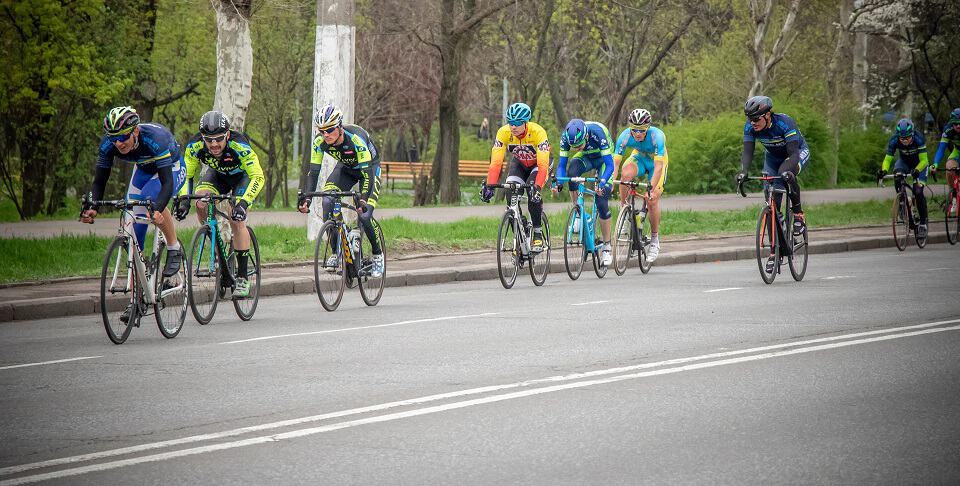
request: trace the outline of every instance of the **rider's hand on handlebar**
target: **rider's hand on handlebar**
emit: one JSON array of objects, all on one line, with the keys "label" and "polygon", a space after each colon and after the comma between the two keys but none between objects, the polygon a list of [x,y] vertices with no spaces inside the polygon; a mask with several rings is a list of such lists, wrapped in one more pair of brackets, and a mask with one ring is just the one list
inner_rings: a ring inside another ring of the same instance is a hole
[{"label": "rider's hand on handlebar", "polygon": [[80,222],[88,224],[93,224],[95,219],[97,215],[97,210],[90,208],[92,209],[86,209],[81,212],[80,218]]},{"label": "rider's hand on handlebar", "polygon": [[234,221],[241,222],[245,221],[247,217],[247,211],[248,203],[244,200],[240,200],[235,205],[232,212],[231,217]]},{"label": "rider's hand on handlebar", "polygon": [[739,172],[736,176],[736,181],[738,185],[739,185],[743,184],[747,177],[747,174],[744,172]]},{"label": "rider's hand on handlebar", "polygon": [[183,221],[189,213],[191,204],[190,198],[184,197],[177,199],[176,205],[174,213],[175,218],[179,221]]},{"label": "rider's hand on handlebar", "polygon": [[494,194],[494,189],[485,184],[481,186],[479,194],[480,199],[487,204],[491,200]]},{"label": "rider's hand on handlebar", "polygon": [[298,195],[297,207],[298,205],[298,211],[304,214],[309,212],[311,202],[311,198],[307,196],[300,192]]}]

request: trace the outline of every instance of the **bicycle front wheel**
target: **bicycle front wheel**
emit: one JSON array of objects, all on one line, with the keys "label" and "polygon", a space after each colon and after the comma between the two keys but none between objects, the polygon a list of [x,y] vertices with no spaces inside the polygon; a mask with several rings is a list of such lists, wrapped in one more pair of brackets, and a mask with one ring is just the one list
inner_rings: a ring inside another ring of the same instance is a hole
[{"label": "bicycle front wheel", "polygon": [[[790,240],[792,247],[792,252],[788,261],[791,274],[795,281],[801,281],[804,277],[807,266],[808,258],[808,233],[806,227],[800,236],[793,234]],[[792,228],[793,221],[794,218],[792,212],[787,225],[788,228]],[[792,232],[792,229],[787,230]]]},{"label": "bicycle front wheel", "polygon": [[188,257],[189,261],[188,294],[191,311],[195,319],[202,325],[208,324],[214,315],[217,307],[220,293],[219,289],[222,271],[220,258],[212,238],[212,233],[209,225],[202,225],[196,231],[192,239],[191,247]]},{"label": "bicycle front wheel", "polygon": [[246,321],[250,320],[253,316],[258,305],[261,276],[261,261],[259,247],[253,228],[247,225],[247,229],[250,239],[250,250],[248,255],[248,259],[246,275],[237,275],[238,278],[243,278],[247,280],[249,287],[249,295],[245,298],[238,298],[233,300],[233,305],[238,316],[241,320]]},{"label": "bicycle front wheel", "polygon": [[893,237],[897,248],[901,251],[905,251],[909,232],[909,216],[905,194],[904,192],[898,192],[893,204],[891,213]]},{"label": "bicycle front wheel", "polygon": [[550,231],[548,218],[545,212],[542,212],[542,220],[541,229],[543,237],[543,249],[541,252],[532,254],[529,267],[529,272],[533,283],[537,286],[542,286],[550,270]]},{"label": "bicycle front wheel", "polygon": [[775,225],[774,214],[770,207],[764,207],[761,211],[757,221],[756,238],[756,257],[762,280],[767,284],[771,284],[774,280],[779,268],[779,250],[776,244]]},{"label": "bicycle front wheel", "polygon": [[[322,225],[318,234],[315,252],[314,265],[315,290],[324,309],[328,311],[335,311],[342,299],[346,285],[346,272],[343,254],[344,246],[339,240],[339,227],[331,220]],[[336,251],[332,246],[336,244]]]},{"label": "bicycle front wheel", "polygon": [[[122,344],[128,337],[132,329],[132,324],[137,316],[141,290],[139,283],[136,277],[136,270],[132,264],[132,257],[129,252],[129,241],[127,237],[117,236],[108,247],[103,263],[101,275],[100,305],[103,322],[108,338],[115,344]],[[126,322],[121,318],[126,312]]]},{"label": "bicycle front wheel", "polygon": [[584,223],[580,206],[574,206],[570,212],[564,230],[564,236],[563,240],[565,269],[569,277],[573,280],[577,280],[581,274],[586,257],[586,250],[583,240],[582,234],[584,230]]},{"label": "bicycle front wheel", "polygon": [[161,243],[154,259],[157,263],[154,269],[154,276],[156,299],[154,306],[154,314],[159,330],[164,337],[170,339],[176,337],[181,330],[186,316],[188,300],[188,277],[190,260],[182,257],[179,271],[171,277],[163,277],[163,271],[167,262],[166,243]]},{"label": "bicycle front wheel", "polygon": [[373,263],[369,255],[373,256],[373,248],[365,232],[361,231],[361,243],[362,267],[361,275],[358,279],[361,296],[365,304],[369,306],[376,306],[382,296],[386,275],[386,253],[385,242],[381,226],[375,218],[371,218],[371,223],[374,229],[374,233],[381,250],[384,266],[382,274],[377,277],[370,275]]},{"label": "bicycle front wheel", "polygon": [[620,209],[620,214],[615,229],[613,249],[613,266],[616,274],[622,276],[628,267],[634,244],[633,237],[634,233],[631,218],[633,211],[632,205],[623,205]]},{"label": "bicycle front wheel", "polygon": [[950,194],[946,201],[944,210],[945,214],[945,221],[947,237],[948,241],[951,245],[955,245],[960,239],[960,193],[955,189],[951,189]]},{"label": "bicycle front wheel", "polygon": [[497,244],[497,251],[498,273],[501,283],[505,289],[511,289],[515,282],[519,271],[519,261],[520,257],[519,239],[516,233],[516,225],[513,216],[509,213],[505,213],[502,218],[499,226]]}]

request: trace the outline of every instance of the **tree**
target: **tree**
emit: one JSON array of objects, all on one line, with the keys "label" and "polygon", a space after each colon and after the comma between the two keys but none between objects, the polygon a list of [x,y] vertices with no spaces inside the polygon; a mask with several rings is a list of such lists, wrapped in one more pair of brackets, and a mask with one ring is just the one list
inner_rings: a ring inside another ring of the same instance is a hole
[{"label": "tree", "polygon": [[245,127],[246,115],[252,95],[253,51],[251,41],[249,21],[252,14],[253,0],[214,0],[213,4],[216,12],[217,26],[217,86],[214,101],[214,109],[221,111],[231,120],[232,127],[242,131]]},{"label": "tree", "polygon": [[774,7],[777,0],[765,0],[761,6],[761,0],[749,0],[749,8],[752,20],[755,27],[753,42],[747,47],[753,60],[753,82],[749,93],[751,97],[763,92],[769,72],[783,59],[787,51],[796,39],[798,32],[795,28],[795,23],[801,0],[792,0],[779,33],[768,55],[764,44],[768,28],[773,21]]}]

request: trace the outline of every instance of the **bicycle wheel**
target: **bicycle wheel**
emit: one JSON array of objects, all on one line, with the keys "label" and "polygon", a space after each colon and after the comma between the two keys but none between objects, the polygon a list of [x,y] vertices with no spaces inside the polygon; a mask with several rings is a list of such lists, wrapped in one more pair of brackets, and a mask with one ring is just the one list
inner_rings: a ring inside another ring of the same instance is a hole
[{"label": "bicycle wheel", "polygon": [[637,232],[636,236],[637,240],[637,245],[640,249],[638,257],[640,269],[643,274],[647,274],[652,267],[653,262],[647,261],[647,248],[650,243],[649,237],[644,236],[651,233],[650,225],[647,221],[646,214],[640,220],[635,220],[637,223]]},{"label": "bicycle wheel", "polygon": [[246,227],[250,237],[250,250],[248,255],[248,259],[246,275],[238,275],[238,277],[245,278],[249,285],[250,292],[248,297],[240,299],[233,299],[233,306],[239,318],[244,321],[250,320],[253,316],[258,305],[261,276],[261,261],[258,242],[253,229],[249,226]]},{"label": "bicycle wheel", "polygon": [[498,273],[501,283],[505,289],[511,289],[515,282],[519,271],[519,265],[520,251],[518,238],[516,234],[516,227],[513,216],[508,212],[503,215],[499,226],[497,244],[497,253]]},{"label": "bicycle wheel", "polygon": [[801,281],[804,277],[807,266],[808,258],[808,233],[805,228],[801,235],[792,234],[792,226],[794,217],[792,212],[789,213],[787,228],[790,233],[789,241],[792,246],[792,252],[788,259],[789,266],[791,274],[795,281]]},{"label": "bicycle wheel", "polygon": [[633,213],[633,208],[628,204],[621,207],[620,212],[615,229],[613,249],[613,264],[616,274],[622,276],[628,268],[631,255],[633,252],[634,242],[633,237],[634,233],[633,228],[633,223],[630,219]]},{"label": "bicycle wheel", "polygon": [[[343,248],[344,244],[339,241],[339,227],[333,220],[323,223],[318,233],[314,261],[315,290],[325,311],[335,311],[341,302],[346,285],[346,272],[344,266]],[[327,266],[328,260],[335,256],[336,260],[334,265]],[[337,251],[332,248],[333,242],[337,242]]]},{"label": "bicycle wheel", "polygon": [[901,251],[905,251],[907,240],[909,233],[909,222],[904,192],[898,192],[892,207],[892,224],[893,236],[896,246]]},{"label": "bicycle wheel", "polygon": [[[564,249],[564,258],[565,268],[568,275],[572,280],[577,280],[581,274],[586,257],[586,251],[582,236],[583,228],[582,214],[580,206],[574,206],[570,212],[565,226],[563,243]],[[579,222],[580,226],[579,231],[575,231],[575,222]]]},{"label": "bicycle wheel", "polygon": [[358,279],[361,296],[365,304],[369,306],[376,306],[382,296],[386,275],[386,251],[382,228],[379,223],[375,218],[371,218],[371,222],[384,259],[384,267],[382,275],[378,277],[374,277],[370,276],[372,261],[373,250],[366,233],[361,231],[361,240],[362,270],[361,275]]},{"label": "bicycle wheel", "polygon": [[181,258],[181,265],[179,271],[171,277],[163,277],[163,271],[167,262],[166,244],[162,242],[158,248],[158,254],[154,256],[154,276],[156,299],[154,306],[154,314],[159,330],[164,337],[170,339],[176,337],[181,330],[186,316],[188,301],[188,287],[189,259]]},{"label": "bicycle wheel", "polygon": [[219,301],[219,286],[222,269],[219,255],[212,240],[212,235],[209,225],[201,225],[194,234],[188,258],[190,262],[189,267],[188,294],[191,311],[195,319],[202,325],[209,323],[214,315]]},{"label": "bicycle wheel", "polygon": [[593,224],[593,235],[595,235],[595,247],[594,251],[592,252],[593,262],[592,260],[594,271],[598,278],[602,279],[605,275],[609,267],[601,265],[602,251],[602,243],[599,238],[596,238],[596,235],[601,234],[597,230],[598,222],[596,206],[594,208],[594,217],[592,218]]},{"label": "bicycle wheel", "polygon": [[[764,207],[761,211],[757,221],[756,238],[756,256],[762,280],[767,284],[771,284],[775,280],[779,265],[779,253],[775,240],[775,229],[773,221],[773,215],[770,207]],[[770,272],[767,271],[768,263],[772,258],[773,264]]]},{"label": "bicycle wheel", "polygon": [[545,212],[542,212],[542,217],[541,228],[544,244],[543,250],[538,253],[532,254],[530,264],[528,267],[531,278],[535,286],[542,286],[550,270],[550,231],[548,218]]},{"label": "bicycle wheel", "polygon": [[911,209],[912,219],[915,224],[913,234],[916,245],[921,249],[925,247],[927,242],[927,234],[920,238],[918,230],[920,222],[919,212],[914,199],[911,199]]},{"label": "bicycle wheel", "polygon": [[[103,263],[101,275],[100,306],[104,326],[109,339],[115,344],[122,344],[128,337],[132,329],[132,325],[138,312],[141,290],[132,261],[127,237],[117,236],[108,247]],[[121,316],[126,308],[130,310],[127,322],[121,321]]]},{"label": "bicycle wheel", "polygon": [[944,209],[946,230],[948,242],[954,246],[960,239],[960,195],[955,189],[951,189],[949,196],[946,201]]}]

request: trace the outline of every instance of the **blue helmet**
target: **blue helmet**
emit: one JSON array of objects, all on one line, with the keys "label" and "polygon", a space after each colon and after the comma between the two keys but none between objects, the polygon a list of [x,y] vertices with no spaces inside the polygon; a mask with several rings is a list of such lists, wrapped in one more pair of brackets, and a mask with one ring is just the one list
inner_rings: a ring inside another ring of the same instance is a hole
[{"label": "blue helmet", "polygon": [[506,120],[508,124],[515,126],[519,126],[531,119],[532,111],[528,105],[524,103],[514,103],[507,108],[506,115]]},{"label": "blue helmet", "polygon": [[958,107],[951,111],[949,119],[949,123],[953,125],[960,125],[960,107]]},{"label": "blue helmet", "polygon": [[914,132],[914,124],[910,119],[906,118],[901,118],[897,123],[895,130],[896,134],[898,138],[905,138],[912,137]]},{"label": "blue helmet", "polygon": [[585,122],[581,119],[572,119],[567,125],[564,131],[568,142],[571,146],[578,146],[584,144],[586,137],[586,129]]}]

